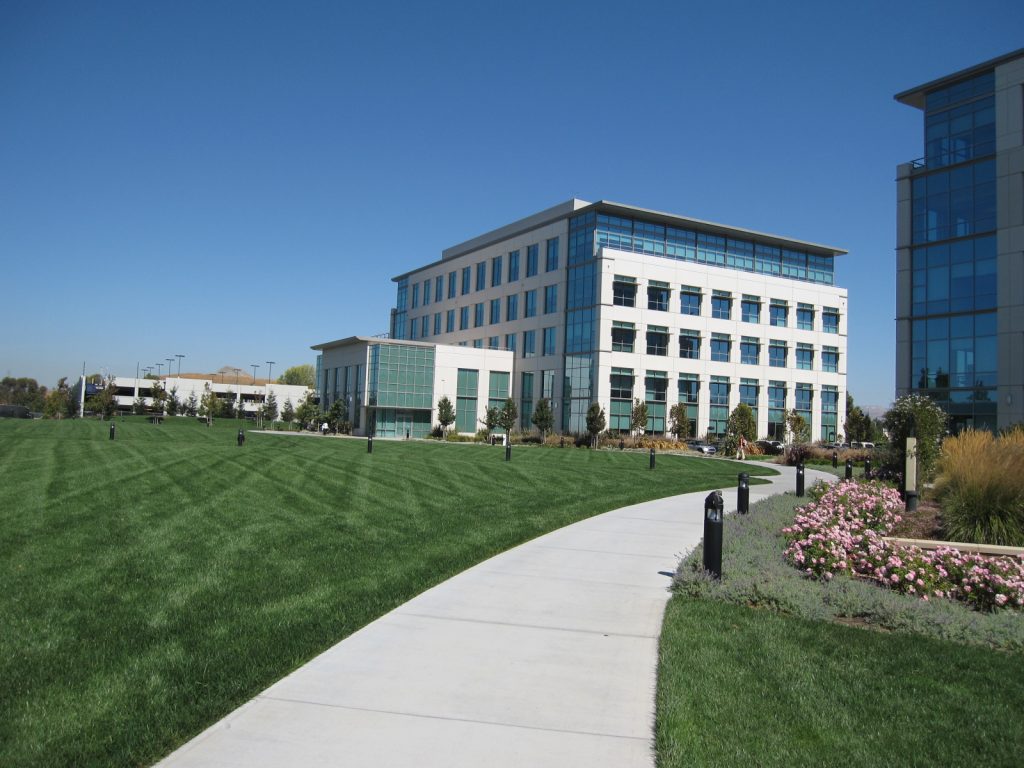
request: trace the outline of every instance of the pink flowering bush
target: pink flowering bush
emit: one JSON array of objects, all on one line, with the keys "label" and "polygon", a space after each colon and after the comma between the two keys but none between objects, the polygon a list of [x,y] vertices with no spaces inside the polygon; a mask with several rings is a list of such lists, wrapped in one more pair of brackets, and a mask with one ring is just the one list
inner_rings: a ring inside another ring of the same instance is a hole
[{"label": "pink flowering bush", "polygon": [[814,489],[812,502],[798,509],[793,524],[782,530],[788,541],[785,553],[786,560],[812,578],[830,580],[840,573],[869,578],[891,589],[927,600],[936,597],[956,599],[982,610],[1024,606],[1024,557],[1004,558],[967,554],[947,547],[925,552],[918,547],[893,545],[882,540],[901,519],[902,502],[897,491],[879,484],[844,481],[825,489]]}]

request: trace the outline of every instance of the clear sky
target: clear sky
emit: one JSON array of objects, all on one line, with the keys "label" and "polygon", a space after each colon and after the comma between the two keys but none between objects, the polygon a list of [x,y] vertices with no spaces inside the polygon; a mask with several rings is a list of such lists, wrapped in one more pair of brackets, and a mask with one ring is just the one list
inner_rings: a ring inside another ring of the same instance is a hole
[{"label": "clear sky", "polygon": [[391,277],[439,258],[442,249],[574,196],[593,201],[605,199],[841,247],[836,282],[850,290],[848,387],[860,404],[887,404],[894,394],[894,318],[895,166],[923,154],[921,113],[893,101],[893,93],[1024,46],[1024,2],[562,2],[370,3],[152,2],[0,0],[0,272],[3,288],[0,375],[31,376],[48,385],[86,369],[127,375],[181,352],[186,372],[274,364],[274,373],[316,359],[309,345],[350,335],[385,333],[396,294]]}]

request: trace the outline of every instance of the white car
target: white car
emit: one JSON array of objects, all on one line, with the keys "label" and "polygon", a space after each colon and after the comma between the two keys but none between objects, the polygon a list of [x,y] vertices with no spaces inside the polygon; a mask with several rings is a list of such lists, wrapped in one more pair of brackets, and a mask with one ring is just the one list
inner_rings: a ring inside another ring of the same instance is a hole
[{"label": "white car", "polygon": [[700,440],[690,440],[687,444],[690,449],[701,453],[704,455],[713,455],[717,453],[716,447]]}]

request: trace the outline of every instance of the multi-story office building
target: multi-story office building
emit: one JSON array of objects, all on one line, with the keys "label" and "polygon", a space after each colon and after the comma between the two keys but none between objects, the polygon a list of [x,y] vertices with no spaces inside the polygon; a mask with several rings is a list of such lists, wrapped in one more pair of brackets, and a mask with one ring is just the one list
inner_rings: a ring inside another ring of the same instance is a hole
[{"label": "multi-story office building", "polygon": [[951,428],[999,428],[1024,420],[1024,134],[1024,49],[896,94],[896,100],[924,111],[924,157],[897,167],[897,329],[896,394],[917,393],[928,394],[950,414]]},{"label": "multi-story office building", "polygon": [[628,430],[631,405],[636,398],[648,403],[648,432],[665,433],[672,403],[685,403],[696,434],[724,435],[728,414],[741,402],[754,408],[760,436],[783,437],[783,411],[791,408],[805,417],[816,440],[840,437],[845,419],[847,292],[834,285],[834,259],[844,250],[608,202],[589,203],[574,199],[443,251],[441,259],[397,277],[397,302],[391,318],[391,338],[461,346],[477,350],[508,350],[513,355],[512,397],[518,400],[522,427],[529,428],[534,405],[541,398],[551,399],[558,428],[567,432],[585,432],[585,413],[593,401],[604,406],[611,430]]}]

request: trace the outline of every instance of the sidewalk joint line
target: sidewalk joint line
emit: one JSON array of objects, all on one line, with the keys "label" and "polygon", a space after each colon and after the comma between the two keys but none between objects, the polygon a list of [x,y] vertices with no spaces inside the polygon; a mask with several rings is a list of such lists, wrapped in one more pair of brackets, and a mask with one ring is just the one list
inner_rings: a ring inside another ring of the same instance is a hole
[{"label": "sidewalk joint line", "polygon": [[649,639],[657,639],[658,635],[649,635],[585,629],[577,629],[566,627],[530,624],[522,623],[437,615],[421,613],[404,612],[399,608],[394,611],[396,615],[442,621],[453,621],[478,624],[501,626],[592,635],[608,637],[616,637],[651,640]]}]

